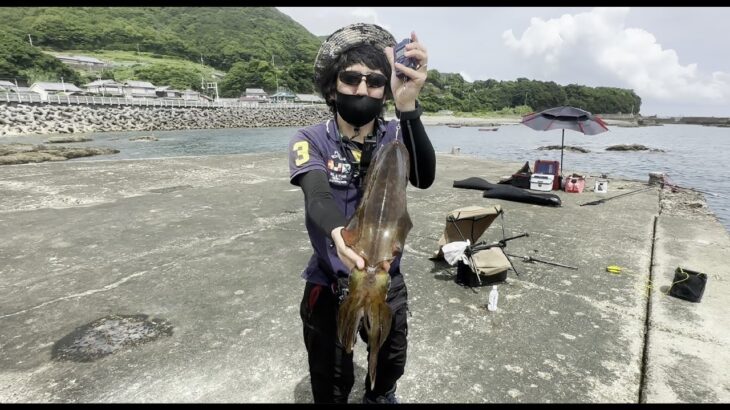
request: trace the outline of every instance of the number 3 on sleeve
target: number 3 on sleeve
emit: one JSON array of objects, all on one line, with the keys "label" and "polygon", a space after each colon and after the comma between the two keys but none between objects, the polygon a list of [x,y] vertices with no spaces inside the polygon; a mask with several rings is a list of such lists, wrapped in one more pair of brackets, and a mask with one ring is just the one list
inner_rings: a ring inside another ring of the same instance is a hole
[{"label": "number 3 on sleeve", "polygon": [[308,141],[298,141],[293,146],[293,151],[297,152],[297,157],[295,161],[295,166],[300,166],[305,163],[309,161],[309,156]]}]

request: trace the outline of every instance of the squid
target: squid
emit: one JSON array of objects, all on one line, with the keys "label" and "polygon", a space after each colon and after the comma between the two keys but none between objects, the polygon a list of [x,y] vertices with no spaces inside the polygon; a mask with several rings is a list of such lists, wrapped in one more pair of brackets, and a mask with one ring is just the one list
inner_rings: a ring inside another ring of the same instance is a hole
[{"label": "squid", "polygon": [[378,154],[366,177],[364,195],[355,213],[341,232],[345,243],[354,250],[364,259],[365,265],[363,271],[354,266],[349,276],[349,292],[340,306],[338,313],[338,338],[348,354],[352,352],[360,328],[364,326],[369,350],[368,367],[371,389],[375,387],[376,369],[379,350],[390,332],[393,313],[386,302],[390,282],[389,267],[394,258],[402,253],[405,240],[413,224],[407,210],[406,192],[409,176],[409,158],[407,149],[403,143],[396,140],[384,146]]}]

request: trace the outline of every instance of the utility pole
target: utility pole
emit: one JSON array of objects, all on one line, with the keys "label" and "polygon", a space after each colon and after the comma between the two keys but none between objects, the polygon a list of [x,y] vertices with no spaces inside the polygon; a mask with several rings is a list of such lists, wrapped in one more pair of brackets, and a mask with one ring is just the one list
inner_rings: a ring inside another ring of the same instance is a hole
[{"label": "utility pole", "polygon": [[28,34],[30,44],[31,48],[33,46],[31,34]]},{"label": "utility pole", "polygon": [[205,86],[204,81],[204,76],[203,72],[204,66],[202,53],[200,53],[201,69],[201,90],[204,90]]}]

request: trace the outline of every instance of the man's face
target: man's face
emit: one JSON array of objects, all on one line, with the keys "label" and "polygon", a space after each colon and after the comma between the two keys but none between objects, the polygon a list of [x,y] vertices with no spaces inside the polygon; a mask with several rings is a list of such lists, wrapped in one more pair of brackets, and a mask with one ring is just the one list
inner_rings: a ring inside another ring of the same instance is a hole
[{"label": "man's face", "polygon": [[337,83],[337,91],[343,94],[354,95],[367,95],[373,98],[382,99],[385,94],[385,86],[389,80],[385,76],[380,69],[372,69],[361,63],[357,63],[346,68],[338,74]]}]

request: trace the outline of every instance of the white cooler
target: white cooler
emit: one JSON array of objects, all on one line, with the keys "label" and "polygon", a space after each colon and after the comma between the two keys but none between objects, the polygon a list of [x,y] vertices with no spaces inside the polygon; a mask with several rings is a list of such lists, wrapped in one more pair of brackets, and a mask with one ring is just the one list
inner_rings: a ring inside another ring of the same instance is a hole
[{"label": "white cooler", "polygon": [[545,191],[549,192],[552,191],[554,179],[554,175],[550,174],[536,174],[531,174],[530,183],[530,190]]}]

